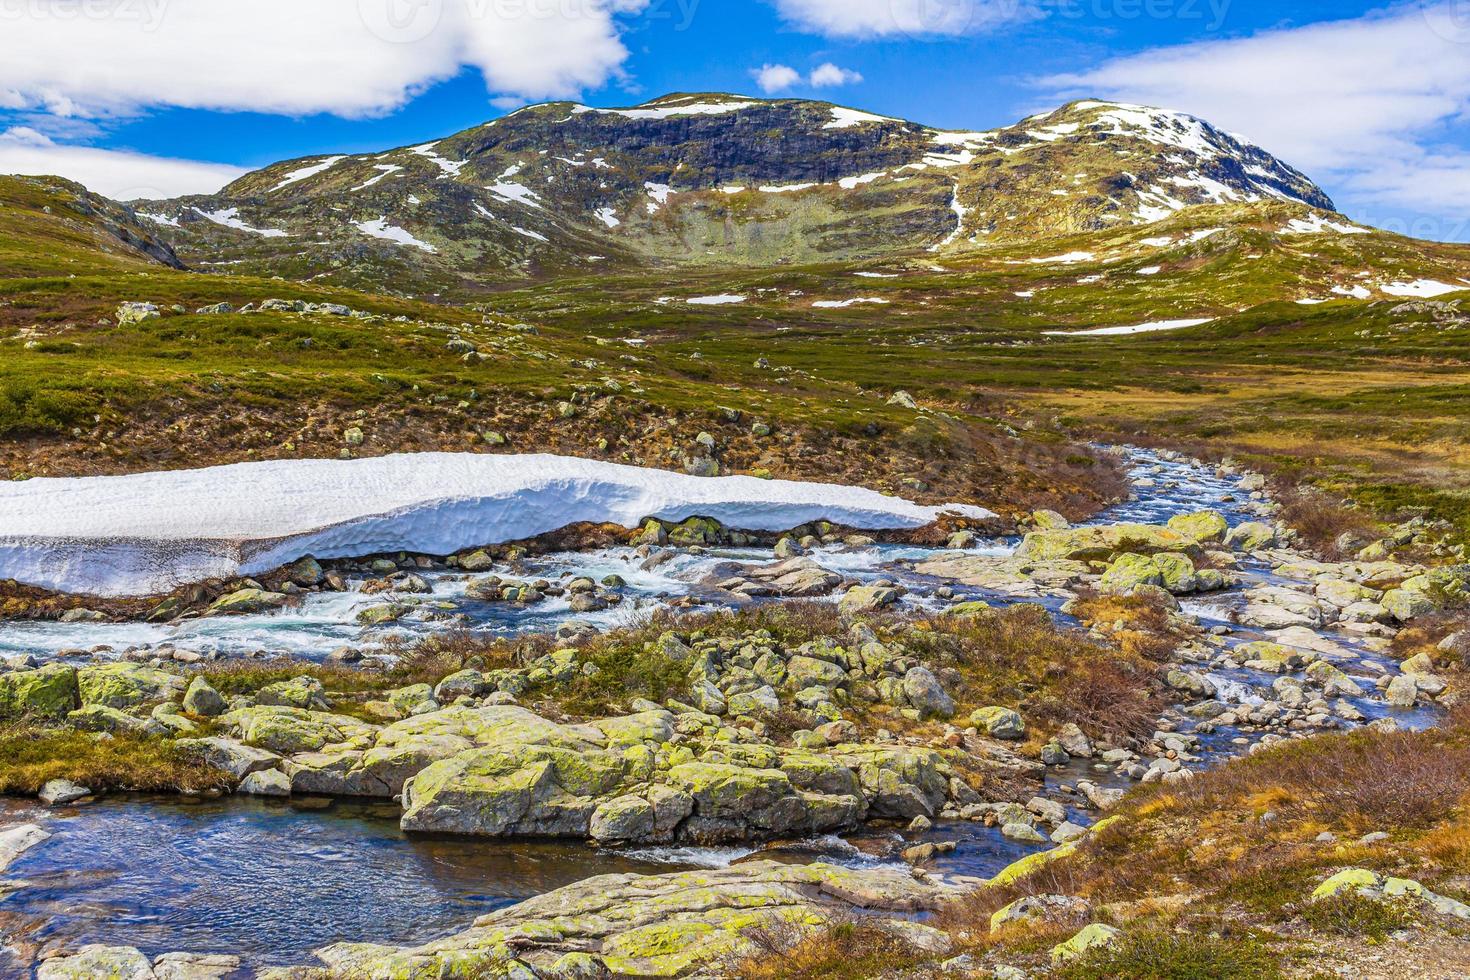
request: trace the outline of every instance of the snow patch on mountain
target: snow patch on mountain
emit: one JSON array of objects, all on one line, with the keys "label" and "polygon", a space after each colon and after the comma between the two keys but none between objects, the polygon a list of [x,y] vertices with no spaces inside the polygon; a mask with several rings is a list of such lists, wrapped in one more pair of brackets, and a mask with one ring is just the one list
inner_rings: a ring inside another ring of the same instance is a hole
[{"label": "snow patch on mountain", "polygon": [[1425,298],[1430,298],[1449,293],[1470,289],[1468,286],[1447,284],[1436,280],[1422,279],[1409,282],[1390,282],[1377,286],[1381,291],[1391,296]]},{"label": "snow patch on mountain", "polygon": [[572,112],[577,115],[590,113],[620,116],[624,118],[638,120],[660,120],[678,116],[699,115],[721,115],[758,105],[758,102],[742,101],[703,103],[687,103],[681,104],[677,102],[627,109],[608,109],[577,105],[572,108]]},{"label": "snow patch on mountain", "polygon": [[386,217],[356,223],[355,227],[361,232],[371,237],[418,248],[432,254],[438,252],[436,247],[415,237],[405,229],[388,224]]},{"label": "snow patch on mountain", "polygon": [[207,212],[196,207],[192,209],[197,214],[218,225],[268,238],[288,237],[288,233],[284,231],[275,229],[262,229],[253,227],[238,218],[238,208],[230,208],[211,212]]},{"label": "snow patch on mountain", "polygon": [[329,157],[314,164],[309,165],[288,173],[283,180],[271,189],[272,194],[288,186],[324,172],[346,158],[345,154]]},{"label": "snow patch on mountain", "polygon": [[113,596],[157,594],[202,579],[261,574],[308,554],[323,559],[402,551],[448,554],[469,547],[528,538],[583,521],[634,527],[649,516],[673,521],[701,515],[743,530],[779,531],[823,519],[863,529],[920,527],[948,513],[979,519],[994,516],[982,508],[960,505],[929,507],[852,486],[736,477],[702,478],[599,461],[549,455],[490,455],[429,453],[356,460],[285,460],[125,476],[32,480],[0,484],[0,577],[61,591]]},{"label": "snow patch on mountain", "polygon": [[834,106],[831,111],[832,119],[821,127],[826,130],[846,129],[865,123],[873,123],[896,122],[900,121],[892,118],[847,108]]}]

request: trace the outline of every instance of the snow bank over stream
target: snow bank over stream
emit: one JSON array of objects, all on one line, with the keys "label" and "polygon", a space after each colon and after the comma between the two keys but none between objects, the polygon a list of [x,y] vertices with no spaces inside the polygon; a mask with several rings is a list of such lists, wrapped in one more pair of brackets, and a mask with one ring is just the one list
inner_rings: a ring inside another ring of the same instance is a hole
[{"label": "snow bank over stream", "polygon": [[783,530],[821,519],[866,530],[920,527],[949,512],[978,519],[993,516],[983,508],[961,505],[929,507],[852,486],[737,477],[707,478],[555,455],[490,455],[429,453],[356,460],[286,460],[127,476],[32,480],[0,485],[0,577],[59,591],[110,596],[155,594],[207,578],[264,573],[304,555],[333,559],[402,550],[436,554],[535,536],[579,522],[614,523],[632,528],[650,516],[673,521],[701,515],[742,530]]}]

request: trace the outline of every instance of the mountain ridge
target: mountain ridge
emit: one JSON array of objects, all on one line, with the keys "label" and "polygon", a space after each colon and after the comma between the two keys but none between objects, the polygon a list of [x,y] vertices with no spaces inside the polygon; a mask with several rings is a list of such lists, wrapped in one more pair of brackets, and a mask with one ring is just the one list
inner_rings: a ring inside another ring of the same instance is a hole
[{"label": "mountain ridge", "polygon": [[744,266],[871,258],[908,252],[951,253],[1156,220],[1190,205],[1280,200],[1333,212],[1332,200],[1303,174],[1264,151],[1187,114],[1084,99],[998,130],[948,131],[826,102],[678,92],[633,107],[603,109],[566,101],[534,105],[432,142],[369,153],[303,157],[253,171],[213,195],[133,203],[176,242],[187,262],[244,266],[244,271],[300,278],[358,268],[372,280],[397,279],[415,291],[456,290],[616,267],[674,265]]}]

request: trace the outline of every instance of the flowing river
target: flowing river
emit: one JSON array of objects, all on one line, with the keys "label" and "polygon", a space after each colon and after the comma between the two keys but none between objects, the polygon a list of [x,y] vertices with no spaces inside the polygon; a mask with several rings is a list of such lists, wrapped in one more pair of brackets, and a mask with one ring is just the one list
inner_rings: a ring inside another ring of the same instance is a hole
[{"label": "flowing river", "polygon": [[[478,915],[592,875],[724,865],[753,853],[755,849],[669,848],[616,852],[572,844],[409,837],[398,829],[399,807],[309,798],[275,802],[243,797],[191,802],[170,798],[112,796],[84,806],[49,810],[29,801],[0,800],[0,825],[36,820],[54,835],[12,864],[0,885],[0,976],[28,976],[27,964],[40,950],[92,942],[136,946],[150,955],[174,950],[239,954],[247,967],[307,962],[313,949],[342,940],[400,945],[425,942],[462,928]],[[27,653],[42,659],[123,655],[143,647],[235,655],[263,651],[319,661],[343,645],[365,646],[356,613],[382,600],[359,592],[313,594],[298,608],[274,614],[197,620],[181,625],[13,623],[0,627],[0,653]],[[526,609],[467,600],[464,575],[424,572],[434,591],[429,603],[453,606],[453,615],[403,620],[389,634],[420,636],[451,627],[503,634],[550,630],[573,620],[611,629],[681,596],[708,597],[698,584],[723,561],[770,561],[770,549],[720,549],[681,556],[649,572],[631,548],[530,558],[513,572],[518,578],[624,577],[626,602],[604,613],[576,614],[560,598]],[[1040,845],[1019,843],[975,822],[940,822],[923,834],[884,828],[761,850],[762,856],[794,861],[821,860],[857,865],[899,861],[899,851],[919,841],[954,842],[956,847],[933,864],[937,871],[986,877]],[[1215,508],[1233,525],[1259,518],[1259,505],[1236,479],[1202,466],[1139,450],[1131,456],[1136,498],[1099,515],[1093,523],[1162,522],[1175,515]],[[876,545],[820,548],[811,557],[826,568],[855,580],[889,579],[908,586],[910,605],[936,608],[955,600],[1020,601],[916,574],[912,564],[939,552],[921,548]],[[1324,628],[1319,637],[1342,653],[1338,666],[1363,683],[1365,695],[1348,699],[1366,721],[1391,713],[1372,683],[1392,663],[1356,635]],[[1238,571],[1245,583],[1226,592],[1186,601],[1183,611],[1205,628],[1225,626],[1250,587],[1283,583],[1265,565],[1247,562]],[[1210,672],[1221,702],[1250,705],[1270,695],[1273,676],[1241,667]],[[1079,760],[1048,773],[1049,790],[1086,778],[1107,789],[1133,785],[1115,766]],[[1247,749],[1251,734],[1223,725],[1200,736],[1201,754],[1214,761]],[[1391,711],[1401,726],[1431,725],[1431,709]],[[974,554],[1005,555],[1015,549],[1015,539],[980,542]],[[1230,623],[1229,646],[1265,637],[1264,632]],[[1094,815],[1069,806],[1069,818],[1085,825]],[[933,595],[941,585],[954,589],[942,602]],[[1042,600],[1061,619],[1061,600]]]}]

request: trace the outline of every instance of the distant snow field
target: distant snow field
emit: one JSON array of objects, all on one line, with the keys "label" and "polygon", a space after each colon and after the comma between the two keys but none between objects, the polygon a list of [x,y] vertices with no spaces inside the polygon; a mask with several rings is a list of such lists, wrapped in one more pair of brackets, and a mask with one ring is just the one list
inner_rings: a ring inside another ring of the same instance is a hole
[{"label": "distant snow field", "polygon": [[690,298],[685,301],[690,305],[702,305],[709,306],[738,304],[746,301],[747,296],[736,294],[719,294],[717,295],[705,296]]},{"label": "distant snow field", "polygon": [[1212,322],[1212,318],[1196,318],[1158,321],[1126,326],[1112,326],[1073,331],[1046,331],[1047,336],[1119,336],[1150,332],[1181,329]]},{"label": "distant snow field", "polygon": [[564,456],[427,453],[358,460],[284,460],[125,476],[27,480],[0,484],[0,577],[55,590],[100,595],[148,595],[207,578],[259,574],[309,554],[322,559],[401,551],[449,554],[467,547],[524,539],[580,522],[613,523],[632,528],[650,516],[673,521],[701,515],[744,530],[783,530],[822,519],[864,529],[920,527],[948,513],[983,519],[991,512],[969,505],[925,506],[858,487],[743,477],[707,478]]}]

